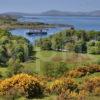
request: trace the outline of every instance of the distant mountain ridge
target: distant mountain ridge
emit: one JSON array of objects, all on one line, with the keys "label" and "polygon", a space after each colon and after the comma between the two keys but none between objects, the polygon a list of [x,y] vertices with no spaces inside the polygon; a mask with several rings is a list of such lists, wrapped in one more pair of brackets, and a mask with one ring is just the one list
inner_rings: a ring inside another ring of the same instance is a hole
[{"label": "distant mountain ridge", "polygon": [[72,12],[62,11],[54,10],[50,10],[45,12],[34,14],[36,13],[27,13],[13,12],[9,12],[0,14],[1,15],[5,15],[18,16],[32,16],[36,15],[45,16],[96,16],[100,17],[100,10],[97,10],[89,12]]},{"label": "distant mountain ridge", "polygon": [[40,14],[42,15],[49,16],[100,16],[100,10],[93,11],[89,12],[67,12],[54,10],[49,10],[51,11],[47,11]]}]

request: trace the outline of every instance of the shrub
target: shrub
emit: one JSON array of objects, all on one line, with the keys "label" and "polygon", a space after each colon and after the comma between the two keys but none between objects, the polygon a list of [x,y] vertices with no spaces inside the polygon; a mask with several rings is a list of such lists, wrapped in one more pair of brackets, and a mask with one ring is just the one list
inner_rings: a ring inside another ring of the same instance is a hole
[{"label": "shrub", "polygon": [[74,92],[70,92],[68,89],[67,91],[65,91],[58,95],[58,96],[57,100],[75,100],[73,99],[77,100],[75,99],[78,95],[78,94]]},{"label": "shrub", "polygon": [[77,100],[88,100],[85,98],[89,95],[87,91],[83,90],[81,90],[77,96]]},{"label": "shrub", "polygon": [[87,71],[90,73],[100,72],[100,65],[92,64],[94,65],[90,65],[87,67]]},{"label": "shrub", "polygon": [[62,76],[67,70],[68,72],[68,69],[66,63],[62,62],[55,62],[57,63],[51,62],[45,62],[44,65],[44,70],[43,68],[44,72],[44,76],[45,75],[49,77],[56,77],[54,78]]},{"label": "shrub", "polygon": [[73,70],[69,72],[69,76],[74,78],[79,77],[85,76],[87,72],[85,72],[85,73],[80,71],[74,70]]},{"label": "shrub", "polygon": [[0,95],[6,95],[12,93],[13,95],[13,93],[9,91],[12,90],[16,91],[20,94],[28,98],[39,97],[42,95],[43,95],[43,91],[44,87],[42,82],[39,81],[40,79],[30,75],[26,74],[19,74],[17,75],[12,77],[4,80],[2,82],[1,80],[0,87]]},{"label": "shrub", "polygon": [[100,72],[100,66],[98,65],[87,65],[89,66],[81,67],[77,68],[72,70],[67,74],[71,77],[77,78],[75,77],[80,77],[84,76],[89,73],[90,74],[97,72]]},{"label": "shrub", "polygon": [[98,87],[94,89],[94,93],[96,96],[100,96],[100,87]]},{"label": "shrub", "polygon": [[60,94],[59,95],[57,99],[58,100],[88,100],[86,98],[88,94],[87,94],[86,90],[85,92],[84,90],[79,92],[80,93],[75,92],[71,92],[68,90],[66,91],[65,91]]},{"label": "shrub", "polygon": [[73,91],[78,91],[78,86],[75,82],[74,80],[67,78],[61,78],[59,79],[58,79],[54,81],[50,84],[48,89],[50,93],[54,93],[59,94],[63,92],[64,91],[65,91],[69,90],[70,92]]},{"label": "shrub", "polygon": [[95,78],[91,78],[86,80],[85,81],[83,85],[83,90],[85,90],[91,93],[94,93],[96,95],[100,95],[100,77],[93,77]]}]

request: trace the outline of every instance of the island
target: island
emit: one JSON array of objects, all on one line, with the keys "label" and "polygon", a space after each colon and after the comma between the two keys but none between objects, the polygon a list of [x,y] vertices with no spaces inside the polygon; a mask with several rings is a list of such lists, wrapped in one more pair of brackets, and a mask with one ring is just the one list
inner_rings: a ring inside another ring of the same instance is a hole
[{"label": "island", "polygon": [[18,17],[22,17],[21,16],[17,16],[5,15],[0,15],[0,29],[4,29],[9,30],[21,28],[22,29],[44,29],[49,28],[62,27],[72,27],[72,25],[57,24],[51,24],[39,22],[22,22],[18,21]]}]

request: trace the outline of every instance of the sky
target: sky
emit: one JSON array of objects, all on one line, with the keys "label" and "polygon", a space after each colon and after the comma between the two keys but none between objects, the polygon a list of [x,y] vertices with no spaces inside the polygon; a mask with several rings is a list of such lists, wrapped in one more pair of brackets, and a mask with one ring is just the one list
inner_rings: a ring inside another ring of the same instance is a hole
[{"label": "sky", "polygon": [[38,13],[50,10],[54,10],[67,11],[74,11],[72,12],[82,11],[84,12],[89,11],[100,10],[100,0],[0,0],[0,13],[9,12],[17,12],[32,13]]}]

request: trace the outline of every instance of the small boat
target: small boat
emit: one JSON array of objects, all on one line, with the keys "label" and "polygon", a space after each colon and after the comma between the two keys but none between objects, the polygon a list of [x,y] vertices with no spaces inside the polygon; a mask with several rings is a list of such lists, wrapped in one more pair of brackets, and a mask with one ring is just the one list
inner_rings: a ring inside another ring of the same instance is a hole
[{"label": "small boat", "polygon": [[32,30],[26,33],[28,35],[34,35],[32,34],[39,35],[39,34],[46,35],[47,33],[47,31],[43,30]]}]

